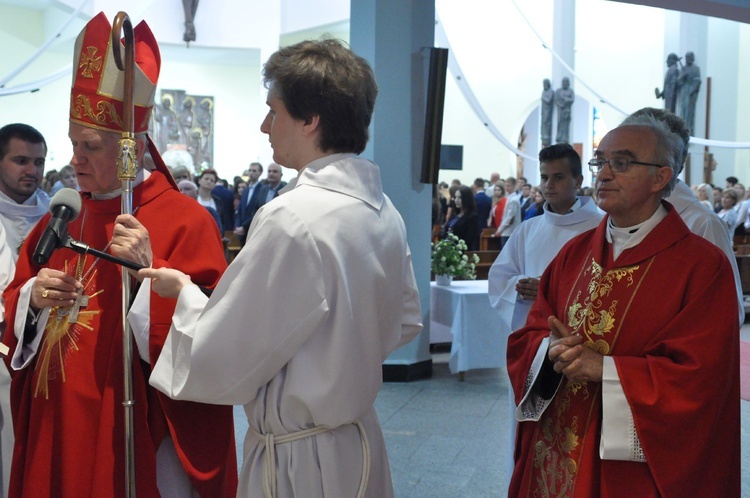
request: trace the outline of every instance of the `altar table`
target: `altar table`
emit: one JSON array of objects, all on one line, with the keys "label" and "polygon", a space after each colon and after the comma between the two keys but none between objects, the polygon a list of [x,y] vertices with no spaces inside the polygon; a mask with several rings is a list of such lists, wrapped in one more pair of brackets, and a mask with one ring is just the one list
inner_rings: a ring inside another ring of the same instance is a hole
[{"label": "altar table", "polygon": [[490,305],[488,297],[488,281],[484,280],[468,281],[454,281],[450,286],[440,286],[431,281],[430,343],[452,342],[449,363],[451,373],[462,375],[465,371],[482,368],[498,368],[506,366],[506,353],[507,333],[502,333],[497,313]]}]

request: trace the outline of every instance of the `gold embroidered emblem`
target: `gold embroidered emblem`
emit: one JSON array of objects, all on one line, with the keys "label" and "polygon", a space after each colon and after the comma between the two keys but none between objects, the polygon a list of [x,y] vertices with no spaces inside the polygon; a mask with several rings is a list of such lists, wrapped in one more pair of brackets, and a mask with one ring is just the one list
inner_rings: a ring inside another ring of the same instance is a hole
[{"label": "gold embroidered emblem", "polygon": [[80,94],[76,96],[71,96],[72,101],[71,110],[71,115],[78,120],[87,117],[97,124],[105,126],[112,123],[122,128],[122,120],[113,104],[105,100],[99,101],[96,105],[96,112],[94,109],[89,98],[84,95]]},{"label": "gold embroidered emblem", "polygon": [[[78,350],[78,341],[83,330],[93,331],[91,324],[95,315],[99,314],[102,310],[82,310],[78,312],[77,322],[73,323],[69,321],[71,307],[61,307],[57,306],[52,308],[46,327],[36,367],[37,379],[34,396],[43,395],[45,399],[49,399],[49,381],[56,378],[59,370],[62,382],[65,382],[65,370],[64,365],[66,357],[73,352]],[[84,285],[83,295],[90,286],[96,274],[96,269]],[[92,298],[102,293],[103,289],[86,296]],[[67,260],[64,266],[64,271],[68,273]]]},{"label": "gold embroidered emblem", "polygon": [[639,269],[639,265],[614,269],[602,274],[602,268],[593,258],[588,268],[584,271],[584,275],[589,274],[590,280],[587,286],[588,296],[581,300],[581,290],[577,293],[573,302],[568,309],[568,325],[589,341],[596,351],[606,355],[609,351],[609,345],[604,341],[595,340],[594,336],[602,337],[614,329],[616,320],[615,315],[617,308],[618,300],[612,300],[607,308],[603,307],[602,298],[609,296],[616,281],[620,282],[624,279],[627,288],[634,284],[633,274]]},{"label": "gold embroidered emblem", "polygon": [[84,69],[81,73],[82,77],[87,78],[93,78],[95,70],[97,72],[101,70],[102,66],[102,56],[97,55],[98,47],[88,46],[86,51],[81,53],[79,64],[79,69]]}]

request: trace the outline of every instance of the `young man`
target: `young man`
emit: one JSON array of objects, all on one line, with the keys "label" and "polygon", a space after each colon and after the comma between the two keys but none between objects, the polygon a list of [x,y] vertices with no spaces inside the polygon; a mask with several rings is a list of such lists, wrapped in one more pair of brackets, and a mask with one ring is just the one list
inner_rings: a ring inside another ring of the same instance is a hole
[{"label": "young man", "polygon": [[391,497],[393,492],[384,441],[373,405],[382,381],[382,363],[391,351],[414,338],[422,328],[420,307],[403,220],[382,190],[378,166],[356,156],[365,149],[377,88],[370,65],[336,40],[305,41],[274,53],[264,67],[269,111],[260,129],[269,136],[275,162],[300,172],[277,199],[259,209],[249,229],[247,244],[230,266],[209,301],[187,277],[174,270],[140,270],[139,277],[151,277],[151,287],[161,295],[178,298],[172,330],[151,379],[152,384],[172,397],[224,404],[244,404],[249,419],[239,496],[344,496]]},{"label": "young man", "polygon": [[[626,493],[633,496],[740,496],[739,326],[730,264],[717,247],[689,231],[674,208],[662,200],[676,184],[675,170],[684,150],[680,139],[661,122],[651,118],[643,124],[622,125],[604,136],[589,167],[596,176],[598,206],[608,214],[598,227],[569,241],[545,270],[526,326],[510,335],[508,350],[508,370],[519,406],[517,458],[508,496],[537,496],[566,491],[567,496],[617,496]],[[679,444],[689,433],[689,444]]]},{"label": "young man", "polygon": [[[0,270],[0,294],[4,291],[14,275],[15,266],[23,242],[37,223],[49,210],[49,197],[40,187],[43,178],[47,148],[44,138],[38,130],[26,124],[16,123],[0,127],[0,224],[4,227],[0,244],[0,252],[3,256],[2,264],[6,266]],[[11,379],[4,361],[0,367],[0,455],[2,459],[0,482],[4,496],[8,496],[11,465],[14,443],[10,398]],[[2,302],[0,298],[0,339],[4,335],[6,328]]]},{"label": "young man", "polygon": [[49,196],[40,188],[43,179],[47,147],[43,136],[34,128],[26,124],[16,123],[0,127],[0,220],[5,226],[7,241],[14,253],[14,261],[17,257],[22,243],[36,224],[49,210]]},{"label": "young man", "polygon": [[[546,200],[543,215],[527,220],[513,233],[490,269],[488,280],[490,304],[498,311],[501,324],[501,331],[507,336],[524,326],[530,309],[536,299],[540,276],[562,247],[573,237],[596,227],[603,216],[591,197],[577,197],[576,193],[583,181],[581,159],[571,145],[560,143],[543,148],[539,154],[541,181],[541,187]],[[512,471],[513,453],[515,446],[515,423],[511,432],[508,460]],[[509,397],[511,413],[515,413],[515,402],[511,392]]]},{"label": "young man", "polygon": [[505,332],[509,333],[522,327],[536,296],[541,274],[565,243],[577,235],[597,226],[603,216],[591,197],[577,197],[576,193],[583,181],[581,159],[570,144],[555,144],[541,150],[539,154],[540,165],[541,187],[546,200],[543,215],[526,221],[515,231],[490,269],[489,278],[489,296],[491,304],[499,312]]},{"label": "young man", "polygon": [[[39,222],[22,247],[14,280],[4,294],[8,323],[4,341],[11,349],[13,418],[16,437],[9,496],[106,497],[123,496],[126,488],[125,461],[126,428],[123,419],[123,346],[121,268],[114,264],[63,248],[54,252],[45,266],[35,263],[32,254],[48,222],[48,215]],[[226,266],[218,229],[206,230],[213,222],[204,208],[177,191],[157,151],[146,132],[159,72],[160,53],[152,33],[144,22],[134,28],[136,73],[135,125],[137,176],[133,184],[133,215],[121,215],[120,186],[116,165],[120,150],[123,85],[115,64],[92,64],[92,54],[106,60],[112,57],[110,22],[102,12],[89,21],[77,39],[71,97],[69,136],[73,147],[72,161],[82,193],[81,214],[67,225],[72,238],[147,267],[180,267],[203,286],[213,286]],[[135,491],[138,497],[234,496],[237,481],[232,408],[193,403],[177,403],[148,386],[148,378],[166,338],[174,304],[153,295],[134,331],[136,346],[130,366],[132,376]],[[144,157],[148,150],[157,169],[148,171]],[[90,109],[109,109],[109,113],[90,113]]]}]

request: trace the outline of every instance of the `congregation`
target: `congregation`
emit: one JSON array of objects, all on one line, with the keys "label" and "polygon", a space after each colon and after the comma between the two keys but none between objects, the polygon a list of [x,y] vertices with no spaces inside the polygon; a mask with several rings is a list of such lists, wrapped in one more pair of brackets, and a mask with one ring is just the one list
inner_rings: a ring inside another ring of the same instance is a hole
[{"label": "congregation", "polygon": [[[542,215],[546,198],[541,186],[531,186],[525,177],[515,178],[511,176],[501,179],[499,173],[493,172],[488,179],[477,178],[469,185],[463,184],[460,179],[453,179],[450,186],[444,181],[435,186],[432,210],[432,223],[438,238],[443,238],[448,232],[453,233],[465,241],[470,251],[479,251],[482,231],[488,228],[494,229],[492,236],[501,238],[500,247],[504,246],[512,234],[523,222]],[[726,177],[724,188],[718,184],[693,184],[689,188],[705,208],[717,214],[722,221],[728,236],[750,235],[750,190],[734,176]],[[594,197],[594,189],[590,187],[579,187],[576,194],[581,197]]]}]

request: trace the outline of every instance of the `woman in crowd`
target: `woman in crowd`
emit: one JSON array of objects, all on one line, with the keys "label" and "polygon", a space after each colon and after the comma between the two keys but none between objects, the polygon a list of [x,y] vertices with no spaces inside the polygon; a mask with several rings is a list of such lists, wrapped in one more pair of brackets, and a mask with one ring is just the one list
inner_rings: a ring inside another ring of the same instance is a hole
[{"label": "woman in crowd", "polygon": [[492,206],[487,225],[492,228],[497,228],[502,220],[504,210],[507,200],[505,193],[505,188],[501,179],[494,186],[492,200]]},{"label": "woman in crowd", "polygon": [[454,217],[456,213],[456,209],[454,201],[455,196],[460,186],[453,184],[448,188],[449,196],[447,208],[445,212],[445,224],[449,221]]},{"label": "woman in crowd", "polygon": [[480,226],[473,192],[471,188],[462,185],[457,191],[454,198],[455,209],[452,218],[446,223],[444,233],[450,232],[454,234],[465,241],[469,251],[478,251],[480,234]]},{"label": "woman in crowd", "polygon": [[[213,169],[210,168],[203,171],[198,178],[198,202],[205,207],[214,209],[219,215],[220,219],[223,219],[223,204],[218,196],[212,193],[218,179],[218,173]],[[220,227],[220,228],[223,233],[223,227]]]},{"label": "woman in crowd", "polygon": [[545,200],[542,192],[540,188],[535,186],[531,188],[531,195],[532,203],[524,215],[523,220],[524,221],[543,214],[543,208]]},{"label": "woman in crowd", "polygon": [[722,208],[718,213],[719,218],[722,220],[727,229],[729,234],[733,236],[737,221],[737,213],[735,207],[739,200],[739,195],[737,191],[733,189],[728,189],[721,195],[721,204]]},{"label": "woman in crowd", "polygon": [[698,186],[696,190],[696,194],[699,201],[709,209],[714,212],[713,199],[713,189],[710,184],[703,183]]},{"label": "woman in crowd", "polygon": [[234,190],[234,210],[237,211],[243,191],[247,186],[247,182],[241,179],[239,181],[235,181]]}]

